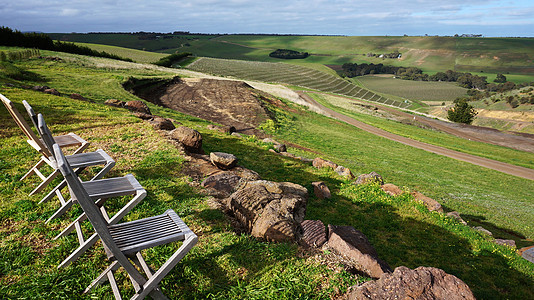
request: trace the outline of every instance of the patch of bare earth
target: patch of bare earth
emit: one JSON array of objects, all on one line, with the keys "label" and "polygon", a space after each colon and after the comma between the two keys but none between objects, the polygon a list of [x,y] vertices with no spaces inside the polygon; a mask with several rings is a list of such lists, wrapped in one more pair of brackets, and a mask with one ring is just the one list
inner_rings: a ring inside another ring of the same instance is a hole
[{"label": "patch of bare earth", "polygon": [[263,107],[263,100],[277,106],[284,104],[259,90],[254,89],[244,82],[225,80],[190,78],[185,78],[174,80],[164,85],[156,86],[154,88],[135,91],[136,95],[152,103],[220,124],[228,126],[234,126],[238,132],[258,136],[264,135],[257,127],[269,118],[269,112]]}]

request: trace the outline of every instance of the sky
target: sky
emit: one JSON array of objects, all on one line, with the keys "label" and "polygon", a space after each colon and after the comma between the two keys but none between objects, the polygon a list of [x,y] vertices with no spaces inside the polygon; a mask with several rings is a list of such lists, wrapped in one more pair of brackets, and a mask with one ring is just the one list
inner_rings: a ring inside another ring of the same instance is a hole
[{"label": "sky", "polygon": [[0,0],[0,25],[23,31],[58,32],[162,32],[185,31],[197,33],[264,33],[366,36],[405,35],[426,35],[481,34],[488,37],[499,36],[534,36],[534,0],[493,1],[489,0],[407,0],[403,1],[381,0],[296,0],[290,1],[272,0],[264,1],[242,0],[182,0],[178,1],[160,0],[93,0],[89,1],[77,0],[64,1],[52,0],[47,1],[37,0]]}]

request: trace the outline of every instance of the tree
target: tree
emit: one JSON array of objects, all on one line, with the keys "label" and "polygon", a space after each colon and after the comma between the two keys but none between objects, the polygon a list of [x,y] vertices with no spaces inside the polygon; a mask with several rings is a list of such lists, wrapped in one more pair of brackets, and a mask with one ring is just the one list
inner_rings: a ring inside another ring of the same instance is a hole
[{"label": "tree", "polygon": [[496,79],[495,78],[494,82],[499,83],[505,83],[507,80],[506,76],[505,76],[502,74],[497,74]]},{"label": "tree", "polygon": [[455,106],[448,110],[448,119],[454,122],[460,123],[471,124],[477,114],[476,110],[464,99],[460,97],[460,99],[455,100]]}]

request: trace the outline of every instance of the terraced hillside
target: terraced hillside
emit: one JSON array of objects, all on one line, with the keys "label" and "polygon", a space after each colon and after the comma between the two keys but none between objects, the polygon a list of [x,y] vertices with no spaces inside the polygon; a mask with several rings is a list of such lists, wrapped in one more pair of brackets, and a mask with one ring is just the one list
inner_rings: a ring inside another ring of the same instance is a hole
[{"label": "terraced hillside", "polygon": [[410,102],[402,102],[386,98],[371,91],[360,87],[339,77],[313,69],[301,66],[282,63],[254,62],[250,61],[233,60],[209,58],[204,57],[197,60],[187,67],[191,70],[223,76],[229,76],[241,79],[255,80],[260,81],[282,83],[299,86],[311,89],[359,98],[363,100],[375,102],[402,108],[410,106]]}]

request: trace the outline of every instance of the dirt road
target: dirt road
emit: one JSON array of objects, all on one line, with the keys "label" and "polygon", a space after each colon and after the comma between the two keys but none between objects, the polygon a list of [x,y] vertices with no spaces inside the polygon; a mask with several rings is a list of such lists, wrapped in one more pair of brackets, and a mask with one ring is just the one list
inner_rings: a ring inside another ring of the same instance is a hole
[{"label": "dirt road", "polygon": [[421,142],[397,135],[356,120],[330,109],[323,106],[308,95],[299,91],[299,95],[307,102],[319,108],[327,114],[335,118],[364,130],[375,135],[383,137],[403,144],[448,157],[467,162],[480,166],[499,171],[508,174],[532,180],[534,180],[534,170],[527,168],[513,165],[493,160],[464,153],[429,144]]}]

